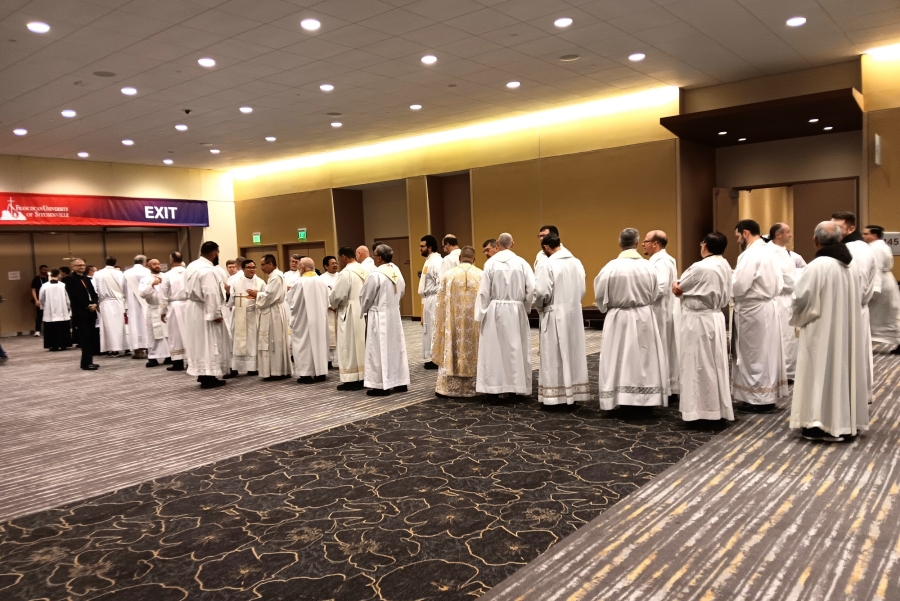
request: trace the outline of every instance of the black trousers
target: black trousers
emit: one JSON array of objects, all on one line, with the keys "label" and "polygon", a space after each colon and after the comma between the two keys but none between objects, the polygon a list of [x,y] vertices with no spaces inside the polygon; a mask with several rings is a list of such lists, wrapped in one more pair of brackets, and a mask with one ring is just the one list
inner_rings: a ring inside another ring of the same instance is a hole
[{"label": "black trousers", "polygon": [[94,348],[94,337],[93,333],[96,316],[94,312],[88,312],[87,315],[73,315],[73,333],[81,351],[81,367],[84,368],[93,363],[93,357],[96,352]]},{"label": "black trousers", "polygon": [[41,332],[43,323],[43,309],[36,307],[35,328],[35,332]]}]

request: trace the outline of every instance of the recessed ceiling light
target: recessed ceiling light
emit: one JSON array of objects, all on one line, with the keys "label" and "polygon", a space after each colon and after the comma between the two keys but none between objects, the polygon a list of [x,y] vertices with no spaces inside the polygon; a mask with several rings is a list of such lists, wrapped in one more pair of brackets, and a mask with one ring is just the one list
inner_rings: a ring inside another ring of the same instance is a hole
[{"label": "recessed ceiling light", "polygon": [[264,139],[268,142],[274,142],[276,141],[276,137],[272,136],[268,136]]},{"label": "recessed ceiling light", "polygon": [[816,123],[820,120],[817,118],[813,118],[809,120],[809,123]]},{"label": "recessed ceiling light", "polygon": [[340,122],[332,122],[331,125],[334,128],[338,128],[342,127],[342,123]]},{"label": "recessed ceiling light", "polygon": [[76,155],[81,158],[87,158],[89,157],[89,153],[84,151],[76,153],[78,154]]},{"label": "recessed ceiling light", "polygon": [[253,111],[252,107],[246,106],[244,106],[239,108],[239,112],[246,114],[252,113]]},{"label": "recessed ceiling light", "polygon": [[126,146],[130,146],[134,145],[134,141],[130,139],[123,139],[121,143]]},{"label": "recessed ceiling light", "polygon": [[790,18],[786,21],[786,25],[793,27],[798,27],[803,25],[807,22],[807,18],[800,16]]},{"label": "recessed ceiling light", "polygon": [[41,34],[49,32],[50,26],[43,22],[33,22],[29,22],[26,27],[32,32]]},{"label": "recessed ceiling light", "polygon": [[210,153],[215,154],[219,154],[221,150],[213,148],[211,150],[210,148]]},{"label": "recessed ceiling light", "polygon": [[559,28],[565,28],[569,26],[573,23],[573,19],[566,17],[562,17],[564,18],[559,18],[554,21],[554,25]]},{"label": "recessed ceiling light", "polygon": [[629,60],[633,62],[637,62],[641,61],[645,59],[645,54],[641,53],[634,53],[628,56]]},{"label": "recessed ceiling light", "polygon": [[833,127],[831,126],[827,126],[823,128],[825,131],[829,131],[833,129]]},{"label": "recessed ceiling light", "polygon": [[520,82],[516,81],[511,81],[506,84],[507,88],[511,89],[515,89],[520,87]]},{"label": "recessed ceiling light", "polygon": [[418,104],[411,104],[409,108],[414,111],[417,111],[421,109],[422,107],[422,105]]},{"label": "recessed ceiling light", "polygon": [[173,159],[167,158],[162,160],[162,162],[167,165],[170,165],[174,163]]},{"label": "recessed ceiling light", "polygon": [[739,138],[738,141],[741,142],[748,140],[745,138]]},{"label": "recessed ceiling light", "polygon": [[334,86],[331,84],[322,84],[319,86],[321,91],[326,92],[330,92],[334,90]]},{"label": "recessed ceiling light", "polygon": [[214,67],[216,65],[216,61],[214,59],[207,57],[198,59],[198,65],[208,68]]},{"label": "recessed ceiling light", "polygon": [[581,56],[577,54],[568,54],[559,57],[559,60],[565,62],[570,62],[578,60]]},{"label": "recessed ceiling light", "polygon": [[727,131],[722,131],[718,132],[718,135],[722,136],[727,135]]},{"label": "recessed ceiling light", "polygon": [[175,124],[175,129],[179,131],[184,131],[188,130],[188,126],[183,124],[177,124],[176,126]]},{"label": "recessed ceiling light", "polygon": [[309,18],[301,20],[300,24],[303,29],[309,31],[316,31],[321,27],[321,23],[316,19],[312,18]]},{"label": "recessed ceiling light", "polygon": [[62,111],[61,110],[61,115],[66,118],[72,118],[76,116],[76,110],[67,109]]},{"label": "recessed ceiling light", "polygon": [[120,90],[122,94],[132,96],[137,94],[137,89],[133,87],[124,87]]},{"label": "recessed ceiling light", "polygon": [[23,136],[27,134],[28,133],[26,129],[22,128],[18,128],[13,130],[13,133],[18,136]]},{"label": "recessed ceiling light", "polygon": [[437,57],[433,55],[426,55],[421,58],[421,62],[427,65],[431,65],[437,62]]}]

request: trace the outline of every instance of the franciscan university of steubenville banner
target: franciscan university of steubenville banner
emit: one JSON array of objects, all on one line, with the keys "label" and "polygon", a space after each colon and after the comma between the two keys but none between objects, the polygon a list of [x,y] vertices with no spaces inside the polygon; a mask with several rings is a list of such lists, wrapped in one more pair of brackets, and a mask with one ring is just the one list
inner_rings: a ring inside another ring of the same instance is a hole
[{"label": "franciscan university of steubenville banner", "polygon": [[205,227],[209,226],[207,203],[202,201],[115,197],[107,196],[83,196],[0,192],[0,226],[25,226],[29,225],[48,226],[189,226]]}]

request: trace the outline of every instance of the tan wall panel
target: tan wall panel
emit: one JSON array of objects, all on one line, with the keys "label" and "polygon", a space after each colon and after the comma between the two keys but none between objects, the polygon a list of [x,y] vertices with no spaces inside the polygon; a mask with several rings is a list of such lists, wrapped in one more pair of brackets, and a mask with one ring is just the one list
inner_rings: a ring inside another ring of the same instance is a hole
[{"label": "tan wall panel", "polygon": [[325,242],[327,254],[336,254],[336,240],[334,225],[331,190],[322,190],[262,198],[244,200],[235,203],[236,221],[238,245],[242,247],[253,247],[252,232],[262,232],[262,245],[297,243],[297,229],[303,227],[307,228],[309,242]]},{"label": "tan wall panel", "polygon": [[426,176],[407,178],[406,186],[407,190],[407,213],[409,244],[410,270],[410,278],[407,282],[407,289],[406,294],[410,296],[412,315],[422,317],[422,300],[418,293],[419,275],[424,265],[424,259],[419,251],[420,238],[430,230],[430,223],[428,205],[428,194]]},{"label": "tan wall panel", "polygon": [[[565,246],[583,262],[590,283],[606,262],[618,256],[618,235],[625,227],[636,227],[642,234],[652,229],[661,229],[669,233],[670,246],[677,249],[676,220],[676,174],[675,141],[671,140],[541,160],[542,221],[556,225]],[[530,236],[528,260],[532,260],[538,248],[536,223]],[[591,285],[583,303],[587,307],[595,302]]]},{"label": "tan wall panel", "polygon": [[[0,254],[3,258],[2,272],[0,272],[0,294],[3,298],[0,308],[0,336],[14,335],[18,332],[29,333],[35,328],[35,310],[30,291],[31,280],[37,275],[34,271],[30,233],[6,233],[0,232]],[[9,271],[19,271],[20,280],[8,280]],[[54,263],[51,267],[59,267]]]},{"label": "tan wall panel", "polygon": [[[868,176],[868,221],[872,224],[882,225],[887,231],[900,232],[900,108],[867,113],[870,149],[874,142],[874,134],[879,134],[882,139],[882,166],[874,165],[874,152],[869,151]],[[895,260],[894,275],[900,279],[900,260]]]},{"label": "tan wall panel", "polygon": [[370,247],[375,239],[398,237],[408,236],[406,183],[403,181],[393,185],[366,189],[362,191],[365,240],[365,244]]},{"label": "tan wall panel", "polygon": [[861,56],[862,64],[862,90],[865,100],[865,110],[870,111],[880,111],[900,107],[900,59],[883,61],[877,60],[868,55]]},{"label": "tan wall panel", "polygon": [[815,227],[822,221],[828,220],[833,213],[841,211],[857,212],[857,181],[853,179],[799,184],[793,186],[793,220],[794,250],[808,262],[814,258],[815,252],[813,237]]}]

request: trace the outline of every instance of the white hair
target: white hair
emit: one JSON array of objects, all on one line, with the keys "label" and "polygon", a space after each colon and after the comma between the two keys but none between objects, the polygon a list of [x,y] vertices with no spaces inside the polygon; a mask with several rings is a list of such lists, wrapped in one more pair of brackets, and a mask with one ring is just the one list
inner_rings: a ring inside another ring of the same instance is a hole
[{"label": "white hair", "polygon": [[814,234],[815,238],[821,246],[832,246],[840,243],[842,239],[842,232],[840,226],[836,223],[832,221],[823,221],[816,226]]},{"label": "white hair", "polygon": [[497,239],[497,246],[502,249],[507,249],[511,248],[514,242],[512,235],[508,233],[502,233]]}]

